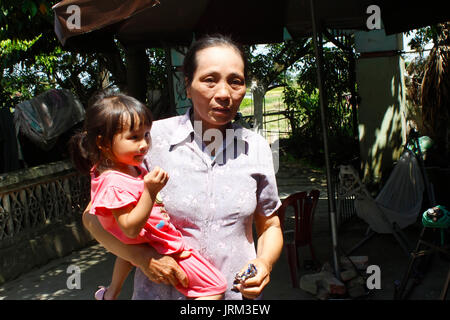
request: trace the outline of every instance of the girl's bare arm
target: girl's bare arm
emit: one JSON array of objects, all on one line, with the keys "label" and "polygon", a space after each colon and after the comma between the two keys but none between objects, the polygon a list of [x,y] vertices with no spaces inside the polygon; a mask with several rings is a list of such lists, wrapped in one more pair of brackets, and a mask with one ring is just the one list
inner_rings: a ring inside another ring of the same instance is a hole
[{"label": "girl's bare arm", "polygon": [[141,196],[138,202],[135,206],[131,205],[118,209],[111,210],[121,229],[126,236],[130,238],[135,238],[144,226],[147,221],[156,198],[157,193],[162,189],[167,182],[168,176],[166,172],[159,167],[155,167],[152,171],[146,174],[144,178],[145,187]]},{"label": "girl's bare arm", "polygon": [[132,238],[136,238],[139,233],[144,226],[148,219],[155,200],[156,195],[152,196],[146,188],[145,188],[136,206],[132,205],[117,209],[113,209],[112,212],[118,224],[122,231],[127,237]]},{"label": "girl's bare arm", "polygon": [[104,230],[97,217],[89,213],[90,204],[83,214],[83,224],[97,241],[109,251],[119,257],[130,262],[137,267],[139,267],[150,280],[156,283],[162,283],[175,286],[180,284],[187,288],[188,282],[186,274],[171,256],[165,256],[160,254],[153,248],[146,244],[142,244],[128,245],[123,243],[108,232]]}]

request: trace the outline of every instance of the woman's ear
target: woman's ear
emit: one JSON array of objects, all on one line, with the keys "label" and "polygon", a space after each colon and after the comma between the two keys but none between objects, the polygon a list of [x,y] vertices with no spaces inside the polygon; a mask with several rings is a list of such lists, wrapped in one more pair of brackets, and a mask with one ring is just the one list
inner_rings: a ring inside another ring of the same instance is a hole
[{"label": "woman's ear", "polygon": [[191,99],[190,86],[190,85],[187,78],[185,76],[184,82],[185,80],[186,96],[187,98]]}]

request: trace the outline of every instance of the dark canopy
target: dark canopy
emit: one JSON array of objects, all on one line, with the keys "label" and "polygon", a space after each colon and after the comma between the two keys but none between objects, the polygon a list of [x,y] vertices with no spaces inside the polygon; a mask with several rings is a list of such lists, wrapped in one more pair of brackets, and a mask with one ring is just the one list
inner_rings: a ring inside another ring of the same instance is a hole
[{"label": "dark canopy", "polygon": [[[312,30],[310,0],[200,0],[190,1],[168,0],[133,0],[122,1],[102,0],[63,0],[53,7],[55,14],[55,30],[61,42],[69,48],[100,51],[107,49],[113,36],[126,46],[160,47],[178,45],[189,45],[194,37],[207,33],[219,32],[231,35],[241,43],[250,44],[279,42],[283,40],[284,26],[293,38],[311,36]],[[316,0],[315,11],[320,26],[332,29],[348,29],[367,30],[366,21],[370,15],[366,12],[369,5],[376,4],[380,7],[383,23],[387,34],[397,33],[436,23],[450,20],[450,12],[441,8],[441,1],[431,0],[422,3],[420,7],[404,0],[391,1],[383,0],[344,0],[338,1]],[[80,28],[68,29],[66,20],[73,21],[73,11],[67,10],[70,5],[77,5],[80,9]]]}]

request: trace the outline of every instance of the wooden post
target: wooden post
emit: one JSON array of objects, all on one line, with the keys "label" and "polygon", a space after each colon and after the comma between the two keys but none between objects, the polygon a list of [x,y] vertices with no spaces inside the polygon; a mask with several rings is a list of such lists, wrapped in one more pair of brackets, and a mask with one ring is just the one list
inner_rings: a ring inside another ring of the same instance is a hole
[{"label": "wooden post", "polygon": [[146,78],[149,71],[149,63],[147,55],[144,48],[136,47],[126,48],[127,77],[128,94],[134,97],[144,103],[146,103],[147,85]]}]

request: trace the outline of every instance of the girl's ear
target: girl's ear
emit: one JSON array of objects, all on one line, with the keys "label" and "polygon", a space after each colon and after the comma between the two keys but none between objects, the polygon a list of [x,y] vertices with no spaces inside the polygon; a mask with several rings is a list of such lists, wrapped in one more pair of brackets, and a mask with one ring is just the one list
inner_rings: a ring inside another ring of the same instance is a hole
[{"label": "girl's ear", "polygon": [[100,135],[98,135],[96,139],[96,144],[99,149],[100,150],[104,152],[104,151],[108,149],[109,148],[105,146],[103,137]]},{"label": "girl's ear", "polygon": [[99,149],[102,149],[103,145],[102,147],[102,136],[100,135],[98,135],[96,139],[96,144]]}]

